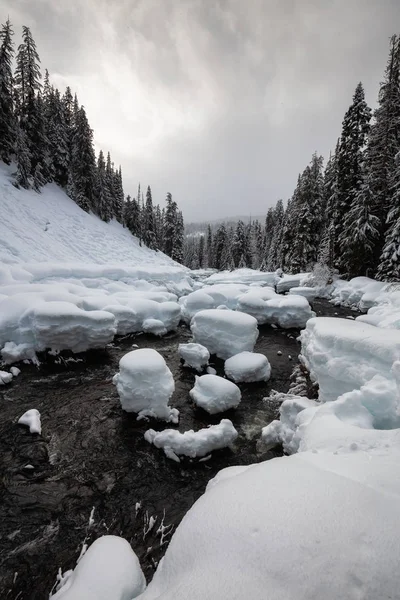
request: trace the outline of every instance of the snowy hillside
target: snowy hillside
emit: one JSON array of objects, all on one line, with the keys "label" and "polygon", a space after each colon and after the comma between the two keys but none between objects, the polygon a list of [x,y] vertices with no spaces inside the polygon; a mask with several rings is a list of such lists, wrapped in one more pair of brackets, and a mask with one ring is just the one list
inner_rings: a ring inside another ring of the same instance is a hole
[{"label": "snowy hillside", "polygon": [[1,211],[0,230],[0,264],[9,264],[29,262],[70,262],[105,264],[123,263],[127,266],[160,265],[179,266],[162,252],[154,251],[139,245],[137,238],[133,237],[130,232],[115,221],[106,224],[97,217],[82,210],[56,184],[49,184],[43,188],[41,195],[32,190],[16,189],[12,184],[11,173],[16,170],[0,161],[0,207]]}]

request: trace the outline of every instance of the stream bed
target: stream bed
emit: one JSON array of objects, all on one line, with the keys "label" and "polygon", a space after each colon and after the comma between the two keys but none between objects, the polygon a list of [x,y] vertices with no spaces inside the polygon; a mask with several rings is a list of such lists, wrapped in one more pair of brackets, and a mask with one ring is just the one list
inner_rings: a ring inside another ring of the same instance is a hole
[{"label": "stream bed", "polygon": [[[287,392],[300,349],[297,330],[284,330],[261,326],[255,351],[264,353],[271,363],[272,375],[266,384],[241,384],[242,402],[236,410],[212,416],[193,405],[188,394],[194,383],[195,372],[182,366],[177,352],[178,344],[189,341],[191,333],[184,324],[176,332],[161,339],[146,335],[131,335],[117,338],[103,351],[91,352],[72,361],[63,355],[44,363],[38,368],[32,365],[22,365],[20,374],[10,385],[0,388],[0,450],[1,454],[0,507],[0,597],[9,600],[42,600],[48,597],[60,568],[63,572],[74,567],[84,544],[89,544],[100,535],[109,534],[121,535],[127,539],[138,556],[148,582],[151,578],[158,563],[165,552],[171,535],[187,511],[204,491],[208,481],[223,467],[259,462],[282,454],[280,449],[264,452],[257,449],[261,428],[277,417],[277,407],[262,401],[273,390]],[[162,451],[147,443],[142,435],[150,427],[159,430],[171,426],[155,421],[136,421],[136,417],[122,412],[112,377],[117,371],[120,358],[135,347],[152,347],[163,355],[174,376],[176,388],[170,404],[180,410],[179,430],[196,429],[219,422],[222,417],[230,418],[240,434],[235,447],[214,452],[209,461],[183,459],[180,464],[167,459]],[[15,422],[29,408],[37,408],[41,414],[43,435],[33,435]],[[312,304],[317,315],[348,317],[357,316],[349,309],[332,306],[328,301],[318,300]],[[209,363],[223,376],[223,361]]]}]

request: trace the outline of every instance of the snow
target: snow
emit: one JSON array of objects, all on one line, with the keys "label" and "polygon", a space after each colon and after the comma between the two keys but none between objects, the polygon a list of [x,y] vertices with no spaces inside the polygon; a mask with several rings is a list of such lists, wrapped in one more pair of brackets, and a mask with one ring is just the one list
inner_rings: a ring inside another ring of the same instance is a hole
[{"label": "snow", "polygon": [[262,288],[252,288],[239,298],[237,306],[238,310],[254,316],[257,320],[259,324],[275,324],[283,328],[303,328],[310,317],[314,316],[307,299],[303,296],[295,295],[282,296],[273,292],[272,290],[265,290]]},{"label": "snow", "polygon": [[318,288],[314,287],[309,287],[304,286],[300,287],[293,287],[289,290],[288,294],[289,296],[294,295],[304,296],[308,300],[312,300],[316,298],[314,297],[319,297],[319,292]]},{"label": "snow", "polygon": [[276,289],[278,293],[284,293],[289,291],[293,287],[297,287],[301,285],[302,280],[306,278],[311,273],[301,272],[303,273],[291,274],[285,274],[281,277],[277,283]]},{"label": "snow", "polygon": [[[318,406],[316,401],[309,399],[305,397],[287,394],[280,408],[280,419],[272,421],[271,423],[262,429],[261,439],[265,448],[268,449],[278,444],[282,444],[284,451],[288,453],[293,453],[298,451],[299,439],[296,434],[306,412],[299,417],[300,414],[307,409],[312,409]],[[309,417],[313,415],[315,411],[311,410],[307,413]]]},{"label": "snow", "polygon": [[2,370],[0,370],[0,385],[4,385],[9,383],[11,382],[13,378],[13,374],[11,372],[7,372]]},{"label": "snow", "polygon": [[23,425],[29,427],[30,433],[35,434],[41,434],[41,417],[39,411],[36,409],[30,409],[23,414],[18,420],[18,424]]},{"label": "snow", "polygon": [[387,283],[376,281],[367,277],[357,277],[350,280],[351,281],[336,280],[334,286],[332,293],[333,302],[341,305],[353,307],[365,311],[372,307],[376,302],[377,299],[388,285]]},{"label": "snow", "polygon": [[173,429],[169,429],[159,432],[150,429],[146,432],[144,437],[149,443],[153,443],[158,448],[163,448],[167,457],[179,463],[179,455],[187,456],[191,458],[200,457],[204,457],[214,450],[220,449],[226,447],[230,447],[236,439],[238,434],[230,420],[226,419],[222,419],[220,423],[216,425],[212,425],[195,432],[192,430],[181,433]]},{"label": "snow", "polygon": [[124,355],[119,362],[119,372],[114,376],[113,381],[117,388],[123,411],[138,413],[138,419],[152,417],[176,423],[178,422],[178,410],[169,408],[168,403],[174,391],[175,387],[173,376],[164,359],[157,351],[149,348],[134,350]]},{"label": "snow", "polygon": [[257,320],[251,316],[237,311],[216,309],[210,309],[198,312],[193,318],[191,322],[191,329],[193,336],[194,342],[202,344],[209,350],[210,354],[215,354],[222,359],[226,359],[242,351],[252,351],[258,336]]},{"label": "snow", "polygon": [[137,597],[145,590],[146,582],[137,557],[130,545],[125,539],[117,536],[109,535],[97,538],[81,558],[73,571],[67,578],[62,586],[51,598],[55,600],[112,600],[132,600]]},{"label": "snow", "polygon": [[357,452],[350,455],[331,455],[303,453],[271,460],[246,467],[224,469],[218,476],[219,482],[208,486],[206,492],[189,511],[172,538],[164,558],[141,600],[177,600],[215,598],[226,600],[237,598],[295,600],[353,598],[372,599],[398,597],[397,558],[400,550],[398,501],[400,493],[400,478],[392,478],[397,469],[399,454],[371,455]]},{"label": "snow", "polygon": [[393,363],[400,358],[400,331],[383,329],[374,326],[357,320],[340,319],[325,317],[319,317],[308,320],[306,329],[301,332],[302,356],[305,364],[314,379],[318,381],[319,387],[319,396],[322,401],[330,401],[345,393],[359,388],[376,375],[380,375],[389,380],[393,380],[394,376],[392,370]]},{"label": "snow", "polygon": [[207,348],[200,344],[190,343],[185,344],[179,344],[178,351],[179,356],[184,360],[184,366],[193,368],[199,372],[203,371],[208,364],[210,358],[210,354]]},{"label": "snow", "polygon": [[236,382],[249,382],[268,381],[271,374],[271,366],[266,356],[259,353],[253,353],[244,351],[232,357],[225,361],[224,369],[226,376]]},{"label": "snow", "polygon": [[214,414],[235,408],[240,404],[241,398],[241,393],[239,387],[232,382],[213,374],[208,374],[195,377],[195,385],[190,391],[190,396],[197,406],[201,407],[210,414]]},{"label": "snow", "polygon": [[249,284],[255,283],[258,285],[264,285],[272,287],[275,287],[279,280],[279,275],[275,272],[266,272],[245,268],[240,268],[233,271],[223,271],[217,272],[205,279],[205,283],[211,285],[222,283]]},{"label": "snow", "polygon": [[17,377],[20,373],[21,372],[20,369],[14,366],[10,368],[10,371],[13,376],[13,377]]}]

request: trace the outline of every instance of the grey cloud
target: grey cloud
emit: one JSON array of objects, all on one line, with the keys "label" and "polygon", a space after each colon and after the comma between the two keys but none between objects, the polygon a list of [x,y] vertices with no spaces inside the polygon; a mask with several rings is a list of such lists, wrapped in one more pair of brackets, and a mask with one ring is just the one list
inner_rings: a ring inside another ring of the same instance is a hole
[{"label": "grey cloud", "polygon": [[126,192],[135,193],[138,181],[151,184],[157,201],[163,202],[166,192],[171,190],[188,220],[210,218],[246,212],[259,215],[278,199],[290,196],[300,170],[304,168],[314,149],[327,156],[340,132],[341,120],[359,80],[364,81],[369,105],[374,105],[385,65],[389,38],[400,21],[400,9],[397,0],[333,0],[327,3],[316,0],[104,0],[1,0],[17,31],[22,23],[31,25],[44,66],[48,67],[56,84],[62,86],[69,83],[85,106],[96,135],[96,144],[111,151],[115,161],[122,164]]}]

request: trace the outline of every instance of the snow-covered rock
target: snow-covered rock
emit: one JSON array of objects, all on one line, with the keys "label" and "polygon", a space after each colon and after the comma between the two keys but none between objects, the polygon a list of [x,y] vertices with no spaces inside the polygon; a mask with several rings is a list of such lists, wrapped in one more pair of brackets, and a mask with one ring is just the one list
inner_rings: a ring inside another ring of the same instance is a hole
[{"label": "snow-covered rock", "polygon": [[[306,412],[299,417],[300,414],[307,409],[315,409],[319,404],[315,401],[302,396],[298,396],[287,394],[280,408],[280,420],[275,420],[262,429],[261,439],[265,448],[270,448],[281,443],[285,451],[290,454],[298,451],[300,441],[300,437],[296,435]],[[307,414],[308,419],[313,417],[315,410],[310,410]]]},{"label": "snow-covered rock", "polygon": [[220,306],[224,306],[232,310],[236,310],[239,297],[244,293],[250,289],[249,286],[243,284],[223,283],[225,284],[208,285],[204,286],[200,289],[189,294],[185,297],[181,298],[180,301],[182,312],[182,317],[188,324],[197,312],[208,309],[217,308]]},{"label": "snow-covered rock", "polygon": [[230,283],[241,284],[249,284],[256,283],[257,285],[261,285],[273,287],[277,284],[280,279],[277,272],[268,272],[260,271],[248,268],[241,268],[230,271],[219,271],[208,277],[205,281],[206,284],[226,284]]},{"label": "snow-covered rock", "polygon": [[238,354],[226,360],[224,366],[225,374],[231,379],[236,382],[251,382],[266,381],[270,378],[271,372],[271,366],[266,356],[259,353],[253,353],[245,351]]},{"label": "snow-covered rock", "polygon": [[295,600],[354,598],[361,597],[366,600],[398,597],[398,580],[397,559],[400,552],[400,518],[398,509],[400,494],[400,479],[392,476],[398,468],[399,452],[392,454],[388,449],[383,455],[358,452],[344,455],[303,453],[271,460],[246,467],[231,467],[218,474],[219,481],[214,485],[209,485],[206,492],[188,512],[172,538],[164,558],[141,600],[203,600],[207,598],[226,600],[237,598]]},{"label": "snow-covered rock", "polygon": [[0,370],[0,385],[4,385],[9,383],[11,382],[13,378],[13,374],[11,372],[7,372],[2,370]]},{"label": "snow-covered rock", "polygon": [[97,538],[82,557],[73,571],[62,586],[51,598],[55,600],[111,600],[132,600],[137,597],[145,590],[146,582],[137,557],[130,545],[125,539],[117,536],[109,535]]},{"label": "snow-covered rock", "polygon": [[123,410],[138,413],[138,419],[146,417],[152,417],[171,422],[178,423],[178,410],[169,408],[168,404],[175,388],[173,376],[164,359],[156,350],[146,348],[134,350],[124,355],[119,362],[119,372],[114,376],[113,381],[117,388]]},{"label": "snow-covered rock", "polygon": [[179,344],[178,351],[179,356],[184,360],[184,366],[192,368],[200,372],[207,366],[210,358],[210,354],[207,348],[201,344],[191,343],[184,344]]},{"label": "snow-covered rock", "polygon": [[41,417],[40,412],[36,409],[30,409],[23,414],[18,420],[18,424],[23,425],[29,427],[30,433],[35,434],[41,434]]},{"label": "snow-covered rock", "polygon": [[314,315],[306,298],[298,295],[283,296],[273,293],[273,290],[268,290],[267,296],[263,288],[252,288],[238,299],[237,309],[250,315],[254,316],[259,324],[276,324],[283,328],[300,328],[304,327],[308,319]]},{"label": "snow-covered rock", "polygon": [[284,293],[289,291],[293,287],[297,287],[301,285],[302,280],[306,278],[310,274],[306,272],[294,274],[293,275],[289,274],[284,274],[279,280],[276,285],[276,289],[278,293]]},{"label": "snow-covered rock", "polygon": [[314,287],[309,287],[304,286],[300,287],[293,287],[289,290],[288,295],[290,296],[292,295],[303,296],[309,300],[313,300],[318,296],[319,292],[318,288]]},{"label": "snow-covered rock", "polygon": [[159,432],[149,429],[145,434],[145,438],[149,443],[153,443],[157,448],[162,448],[168,458],[180,462],[179,455],[187,456],[192,458],[199,457],[204,457],[214,450],[232,446],[238,434],[231,421],[227,419],[222,419],[218,425],[212,425],[195,432],[192,430],[181,433],[173,429],[169,429]]},{"label": "snow-covered rock", "polygon": [[319,396],[322,401],[330,401],[347,392],[359,388],[376,375],[380,375],[393,381],[392,365],[400,358],[400,331],[383,329],[358,321],[325,317],[319,317],[308,320],[306,328],[301,334],[302,354],[303,360],[311,375],[319,383]]},{"label": "snow-covered rock", "polygon": [[226,359],[238,353],[246,350],[252,351],[258,336],[257,320],[251,316],[237,311],[214,309],[199,311],[193,318],[191,322],[191,329],[195,343],[199,343],[205,346],[209,350],[210,354],[215,354],[222,359]]},{"label": "snow-covered rock", "polygon": [[21,372],[20,369],[14,366],[13,365],[10,369],[10,371],[13,376],[13,377],[17,377]]},{"label": "snow-covered rock", "polygon": [[332,298],[334,303],[357,308],[363,311],[366,311],[376,304],[377,299],[384,291],[388,284],[384,282],[379,282],[367,277],[355,277],[349,281],[339,280],[335,281],[332,293]]},{"label": "snow-covered rock", "polygon": [[204,409],[210,414],[214,414],[235,408],[240,404],[241,398],[241,393],[239,387],[234,383],[216,375],[210,374],[195,377],[195,385],[190,391],[190,395],[196,405]]}]

